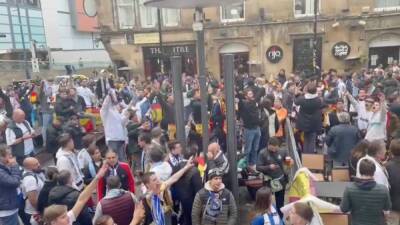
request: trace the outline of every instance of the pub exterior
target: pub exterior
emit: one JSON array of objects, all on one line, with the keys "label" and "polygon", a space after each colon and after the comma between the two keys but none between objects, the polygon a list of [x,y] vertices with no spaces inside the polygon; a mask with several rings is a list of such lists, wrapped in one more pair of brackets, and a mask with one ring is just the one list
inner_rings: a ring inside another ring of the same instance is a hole
[{"label": "pub exterior", "polygon": [[[314,0],[288,0],[280,1],[249,0],[230,6],[209,8],[205,9],[205,41],[206,63],[208,72],[218,78],[222,70],[222,54],[234,54],[235,68],[238,72],[262,76],[271,79],[276,76],[280,69],[285,69],[288,74],[294,71],[304,71],[308,73],[312,70],[313,10]],[[373,68],[381,64],[385,67],[400,57],[400,4],[394,1],[376,0],[350,1],[346,0],[326,1],[320,0],[317,27],[318,64],[323,71],[335,67],[341,74],[345,71],[356,71],[365,67]],[[194,10],[162,10],[162,28],[163,56],[159,47],[159,36],[154,8],[146,8],[143,4],[143,0],[134,0],[129,8],[119,4],[121,0],[98,1],[98,15],[103,42],[113,60],[124,60],[138,76],[143,76],[161,71],[161,58],[164,57],[163,71],[168,72],[170,67],[168,57],[178,55],[182,56],[184,71],[190,74],[195,73],[197,69],[195,46],[196,41],[192,26]],[[152,22],[147,20],[153,18]]]}]

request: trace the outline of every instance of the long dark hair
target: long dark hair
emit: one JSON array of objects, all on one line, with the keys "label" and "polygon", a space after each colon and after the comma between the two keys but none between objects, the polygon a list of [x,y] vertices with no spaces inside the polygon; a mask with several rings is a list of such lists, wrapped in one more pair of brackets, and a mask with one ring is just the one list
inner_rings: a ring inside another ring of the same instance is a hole
[{"label": "long dark hair", "polygon": [[272,192],[270,188],[268,187],[262,187],[256,192],[256,196],[254,208],[256,210],[254,210],[256,214],[264,214],[269,210],[272,203]]},{"label": "long dark hair", "polygon": [[351,158],[353,159],[357,159],[357,161],[363,157],[368,153],[368,150],[370,146],[370,142],[368,140],[364,139],[358,143],[353,149],[351,153]]}]

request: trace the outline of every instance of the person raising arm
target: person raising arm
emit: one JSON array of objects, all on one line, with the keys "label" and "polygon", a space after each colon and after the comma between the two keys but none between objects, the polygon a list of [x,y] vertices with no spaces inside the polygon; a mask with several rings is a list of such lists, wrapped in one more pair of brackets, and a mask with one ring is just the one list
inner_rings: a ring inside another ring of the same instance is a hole
[{"label": "person raising arm", "polygon": [[104,176],[108,169],[107,164],[104,164],[100,169],[95,177],[91,182],[82,192],[79,196],[77,201],[74,206],[70,211],[67,211],[67,206],[63,205],[52,205],[46,208],[43,216],[45,225],[72,225],[73,223],[81,212],[87,202],[96,188],[99,180],[101,178]]}]

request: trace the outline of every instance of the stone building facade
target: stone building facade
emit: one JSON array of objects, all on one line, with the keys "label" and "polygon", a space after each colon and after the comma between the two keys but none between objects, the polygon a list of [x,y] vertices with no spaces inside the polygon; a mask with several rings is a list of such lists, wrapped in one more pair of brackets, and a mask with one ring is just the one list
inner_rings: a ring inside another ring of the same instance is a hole
[{"label": "stone building facade", "polygon": [[[235,54],[235,65],[238,70],[257,75],[264,74],[268,77],[275,76],[283,67],[288,73],[298,70],[306,71],[312,69],[312,51],[314,0],[248,0],[241,4],[230,6],[209,8],[205,9],[205,31],[206,63],[208,71],[218,77],[221,72],[221,55],[225,53]],[[380,64],[386,66],[399,58],[400,52],[400,0],[319,0],[317,31],[318,37],[318,63],[324,71],[334,67],[342,72],[368,66],[373,68]],[[159,35],[157,27],[157,10],[143,6],[143,0],[112,0],[108,1],[96,0],[102,40],[113,61],[120,66],[129,66],[137,74],[149,76],[161,69],[160,62]],[[162,33],[164,70],[169,70],[168,57],[174,55],[182,55],[185,70],[189,73],[195,73],[197,67],[195,47],[195,35],[192,28],[194,10],[162,10]]]}]

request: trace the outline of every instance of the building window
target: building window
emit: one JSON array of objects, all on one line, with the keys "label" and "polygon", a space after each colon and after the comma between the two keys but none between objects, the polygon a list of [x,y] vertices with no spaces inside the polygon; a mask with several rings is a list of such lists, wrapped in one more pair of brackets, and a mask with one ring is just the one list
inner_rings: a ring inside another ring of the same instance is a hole
[{"label": "building window", "polygon": [[163,25],[167,27],[169,27],[178,26],[180,21],[180,10],[178,9],[163,9],[162,11]]},{"label": "building window", "polygon": [[[294,3],[294,13],[296,17],[306,16],[310,16],[314,15],[314,6],[315,0],[295,0]],[[320,4],[319,5],[320,7]]]},{"label": "building window", "polygon": [[144,5],[145,0],[139,0],[139,7],[140,19],[140,23],[142,28],[152,28],[156,26],[157,22],[157,9],[153,7],[148,7]]},{"label": "building window", "polygon": [[118,19],[119,29],[132,29],[135,25],[135,4],[134,0],[116,0],[116,4]]},{"label": "building window", "polygon": [[35,7],[40,7],[40,1],[38,0],[25,0],[25,1],[28,6]]},{"label": "building window", "polygon": [[399,10],[400,8],[400,0],[376,0],[376,6],[375,11],[390,11]]},{"label": "building window", "polygon": [[[311,38],[305,38],[303,39],[294,39],[293,42],[293,71],[298,71],[305,74],[307,76],[309,76],[313,74],[314,67],[313,62],[313,39]],[[317,38],[317,62],[316,62],[318,67],[321,68],[322,58],[322,38]]]},{"label": "building window", "polygon": [[235,4],[227,6],[222,6],[220,9],[221,18],[221,22],[234,22],[241,21],[245,20],[245,4],[243,3],[239,3]]},{"label": "building window", "polygon": [[[29,7],[40,8],[41,4],[40,6],[40,0],[8,0],[8,2],[11,6],[12,5],[20,4],[20,6],[25,6]],[[7,0],[6,1],[2,0],[0,0],[0,3],[7,2]]]}]

